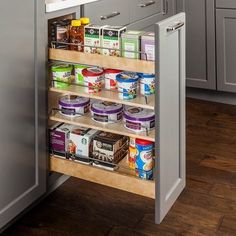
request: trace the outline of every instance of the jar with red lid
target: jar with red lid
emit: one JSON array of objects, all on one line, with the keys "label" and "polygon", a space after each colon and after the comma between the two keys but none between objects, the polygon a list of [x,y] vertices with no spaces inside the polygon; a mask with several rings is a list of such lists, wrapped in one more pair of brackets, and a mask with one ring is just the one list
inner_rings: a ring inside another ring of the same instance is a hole
[{"label": "jar with red lid", "polygon": [[117,89],[117,85],[116,76],[122,72],[121,70],[113,69],[105,69],[105,73],[104,71],[105,77],[105,88],[109,90],[115,90]]},{"label": "jar with red lid", "polygon": [[87,68],[82,70],[82,74],[84,78],[85,90],[88,93],[96,93],[101,91],[103,84],[103,80],[104,70],[101,68],[95,67],[91,67],[93,68]]},{"label": "jar with red lid", "polygon": [[147,180],[153,179],[153,175],[154,161],[153,152],[154,144],[153,142],[141,139],[136,139],[136,160],[135,167],[136,175],[141,178],[144,179],[149,179]]}]

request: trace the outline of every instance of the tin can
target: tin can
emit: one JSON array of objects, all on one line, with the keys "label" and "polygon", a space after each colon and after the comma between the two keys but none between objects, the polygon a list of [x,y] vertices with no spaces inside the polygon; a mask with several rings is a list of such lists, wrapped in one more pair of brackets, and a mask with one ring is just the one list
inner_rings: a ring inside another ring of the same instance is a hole
[{"label": "tin can", "polygon": [[140,178],[149,180],[153,179],[153,169],[154,165],[153,152],[154,143],[150,141],[140,139],[136,139],[136,149],[137,153],[135,167],[136,175]]},{"label": "tin can", "polygon": [[135,147],[130,146],[129,149],[128,157],[129,167],[130,169],[135,170],[136,158],[137,151]]}]

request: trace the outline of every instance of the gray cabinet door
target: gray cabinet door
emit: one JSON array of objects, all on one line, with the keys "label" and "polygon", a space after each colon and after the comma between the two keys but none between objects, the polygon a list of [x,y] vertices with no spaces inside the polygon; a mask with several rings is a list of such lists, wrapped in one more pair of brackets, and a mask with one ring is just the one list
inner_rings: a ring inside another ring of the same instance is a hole
[{"label": "gray cabinet door", "polygon": [[187,47],[186,51],[187,81],[187,86],[194,87],[210,89],[216,89],[215,49],[215,6],[214,0],[177,0],[177,9],[186,11],[186,43]]},{"label": "gray cabinet door", "polygon": [[0,2],[0,26],[1,30],[0,39],[0,107],[1,111],[0,116],[0,189],[0,230],[16,216],[43,194],[45,190],[46,180],[45,182],[46,174],[45,142],[46,142],[44,125],[45,119],[45,100],[40,98],[45,97],[45,51],[41,44],[42,40],[40,38],[44,31],[43,27],[38,28],[37,19],[43,19],[44,1],[21,0],[20,2],[16,0],[4,0]]},{"label": "gray cabinet door", "polygon": [[232,92],[236,92],[236,10],[217,9],[216,12],[217,46],[217,84],[218,90],[223,91]]},{"label": "gray cabinet door", "polygon": [[156,25],[156,76],[157,92],[155,104],[156,104],[156,122],[157,126],[156,139],[156,162],[156,222],[160,223],[174,203],[185,186],[186,181],[185,178],[186,174],[185,165],[185,95],[185,81],[186,77],[185,68],[185,13],[181,13],[162,21]]}]

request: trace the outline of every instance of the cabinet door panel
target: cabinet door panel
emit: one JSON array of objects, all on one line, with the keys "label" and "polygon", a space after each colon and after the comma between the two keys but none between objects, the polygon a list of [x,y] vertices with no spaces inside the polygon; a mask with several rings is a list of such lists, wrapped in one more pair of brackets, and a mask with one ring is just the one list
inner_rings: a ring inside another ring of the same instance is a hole
[{"label": "cabinet door panel", "polygon": [[182,10],[186,12],[186,58],[187,80],[187,86],[194,87],[210,89],[216,89],[216,80],[215,57],[215,6],[214,0],[177,0],[177,9]]},{"label": "cabinet door panel", "polygon": [[218,90],[223,91],[232,92],[236,92],[236,10],[222,10],[216,10],[217,42],[217,82]]},{"label": "cabinet door panel", "polygon": [[[157,90],[156,103],[156,124],[158,124],[157,128],[156,147],[157,166],[156,175],[156,199],[157,203],[156,208],[156,222],[160,223],[180,194],[185,186],[185,102],[185,24],[185,13],[181,13],[162,21],[156,25],[157,44],[156,51],[157,58],[156,59]],[[176,29],[169,31],[167,29],[172,26],[176,26]]]},{"label": "cabinet door panel", "polygon": [[[0,158],[0,186],[1,190],[0,199],[0,229],[34,201],[45,191],[45,181],[46,174],[44,161],[46,159],[39,155],[38,151],[39,145],[38,141],[43,139],[37,135],[42,134],[38,127],[40,121],[38,121],[38,78],[36,75],[39,73],[37,69],[43,69],[37,67],[38,63],[36,56],[40,55],[37,51],[36,37],[37,33],[36,16],[36,9],[41,8],[43,11],[44,7],[40,1],[23,0],[19,3],[13,0],[9,0],[0,2],[0,26],[1,30],[0,39],[0,55],[1,59],[0,68],[0,107],[1,111],[0,120],[0,147],[1,151]],[[40,77],[41,82],[45,77]],[[43,100],[39,103],[43,106]],[[41,66],[44,61],[40,61]],[[18,27],[16,25],[16,18]]]}]

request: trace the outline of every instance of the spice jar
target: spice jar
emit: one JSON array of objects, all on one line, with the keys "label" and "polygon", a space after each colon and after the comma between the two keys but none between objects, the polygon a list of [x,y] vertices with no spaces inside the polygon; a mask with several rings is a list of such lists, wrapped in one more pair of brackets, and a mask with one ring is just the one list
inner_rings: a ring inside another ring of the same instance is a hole
[{"label": "spice jar", "polygon": [[[90,23],[90,19],[86,17],[82,17],[84,18],[80,18],[81,24],[80,31],[81,29],[81,42],[83,46],[84,44],[84,40],[85,30],[85,26],[86,26]],[[82,52],[84,51],[84,47],[82,46],[81,50]]]},{"label": "spice jar", "polygon": [[82,51],[82,36],[83,36],[81,32],[81,21],[79,20],[73,20],[71,21],[70,36],[70,43],[77,44],[75,45],[70,45],[70,50],[78,51]]}]

